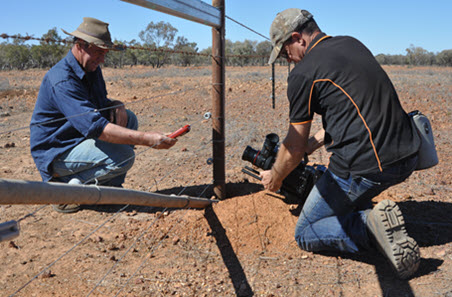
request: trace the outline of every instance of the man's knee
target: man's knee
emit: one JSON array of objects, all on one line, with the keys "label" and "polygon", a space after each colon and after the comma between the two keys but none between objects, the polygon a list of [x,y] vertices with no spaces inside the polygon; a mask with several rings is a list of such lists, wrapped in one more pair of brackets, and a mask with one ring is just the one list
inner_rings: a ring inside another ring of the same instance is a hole
[{"label": "man's knee", "polygon": [[131,169],[134,163],[135,159],[135,155],[133,153],[133,156],[132,156],[126,160],[122,166],[120,166],[124,169],[123,170],[127,171]]},{"label": "man's knee", "polygon": [[303,226],[299,224],[298,223],[295,229],[295,240],[300,248],[303,250],[307,251],[311,251],[306,239],[304,235],[305,228],[308,226]]},{"label": "man's knee", "polygon": [[133,166],[135,159],[135,153],[133,148],[127,145],[118,145],[116,150],[115,151],[115,155],[109,157],[113,160],[114,166],[123,171],[127,171]]},{"label": "man's knee", "polygon": [[295,236],[295,240],[300,248],[305,251],[311,252],[315,252],[317,250],[313,249],[313,245],[309,244],[309,241],[305,239],[302,232],[296,232]]}]

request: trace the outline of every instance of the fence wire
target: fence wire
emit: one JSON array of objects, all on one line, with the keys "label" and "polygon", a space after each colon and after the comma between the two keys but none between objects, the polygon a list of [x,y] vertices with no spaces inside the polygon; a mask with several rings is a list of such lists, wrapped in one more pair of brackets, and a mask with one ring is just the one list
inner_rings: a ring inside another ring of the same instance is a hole
[{"label": "fence wire", "polygon": [[[26,287],[41,275],[45,273],[50,268],[72,251],[103,226],[110,221],[122,211],[126,209],[130,205],[126,205],[126,206],[120,209],[113,217],[108,219],[89,233],[89,234],[52,262],[48,265],[42,270],[14,292],[11,296],[15,296],[19,292]],[[131,103],[134,104],[159,97],[167,96],[176,94],[198,89],[200,87],[191,88],[172,92],[166,94],[154,96],[150,98],[147,98],[133,102]],[[19,222],[27,218],[35,215],[39,211],[43,209],[49,205],[44,205],[22,217],[18,220]],[[182,166],[183,162],[177,166],[173,166],[172,170],[169,172],[157,182],[157,180],[155,186],[156,186],[166,178],[170,176],[178,168]],[[207,119],[206,114],[202,118],[194,122],[192,122],[190,126],[195,126],[202,121],[210,118],[210,115]],[[113,266],[99,282],[88,295],[92,293],[103,280],[114,268]],[[8,131],[1,132],[0,134],[8,133],[22,129],[28,128],[28,126],[23,128],[12,129]],[[153,147],[149,147],[144,150],[134,155],[137,156],[146,152],[150,150]],[[208,143],[202,145],[199,149],[192,152],[195,153],[205,147]],[[180,195],[186,190],[187,186],[186,186],[177,194]],[[200,172],[207,168],[206,165],[199,170],[198,176]],[[60,121],[68,118],[61,118],[51,122],[55,122]],[[37,123],[37,125],[42,125],[50,122]],[[73,117],[86,115],[84,114],[74,115]],[[94,178],[85,182],[88,183],[95,179]],[[112,107],[108,107],[101,110],[106,110]],[[94,110],[91,112],[96,112],[101,111],[99,110]],[[136,239],[135,244],[139,239],[140,237]],[[128,161],[127,159],[122,162]],[[190,156],[186,156],[187,159]],[[127,252],[131,250],[129,248]],[[127,253],[122,256],[124,257]]]},{"label": "fence wire", "polygon": [[[21,291],[30,284],[41,275],[47,271],[53,266],[76,248],[92,235],[106,224],[112,220],[130,205],[126,205],[116,212],[113,216],[109,218],[100,225],[90,232],[90,233],[64,253],[48,265],[42,270],[34,276],[27,282],[20,287],[13,293],[9,296],[14,296]],[[95,290],[119,263],[128,253],[133,247],[153,224],[152,224],[138,237],[115,264],[106,273],[99,281],[95,286],[88,294],[89,297]],[[38,211],[42,209],[48,205],[45,205],[30,213],[21,218],[20,221],[28,217],[32,216]],[[200,169],[191,182],[203,171],[208,168],[205,166]],[[181,196],[187,188],[187,185],[176,195]],[[159,182],[170,175],[176,169],[174,169],[162,178]],[[146,150],[137,154],[141,154],[149,150],[151,148],[147,148]],[[165,238],[162,238],[156,247],[160,246],[161,242]],[[195,125],[202,120],[193,123]],[[169,233],[175,225],[167,232]],[[180,165],[176,167],[182,166],[182,161]],[[202,193],[204,193],[208,186],[207,187]],[[167,209],[165,207],[164,211]]]},{"label": "fence wire", "polygon": [[[191,88],[172,92],[143,99],[132,102],[129,104],[136,104],[145,101],[161,97],[182,93],[189,91],[198,89],[200,87],[194,87],[196,88]],[[41,206],[17,220],[17,223],[19,223],[25,219],[33,216],[38,212],[42,210],[48,206],[48,205]],[[79,117],[87,114],[83,113],[69,117],[65,117],[58,119],[44,122],[35,124],[36,125],[44,125],[50,123],[61,121],[70,118]],[[134,157],[131,157],[120,162],[119,165],[129,161],[133,158],[146,152],[159,145],[161,143],[157,143],[150,147],[148,147],[143,151],[136,153]],[[174,168],[158,181],[153,185],[157,187],[158,183],[163,181],[167,177],[182,165],[179,165]],[[29,128],[29,126],[26,126],[18,128],[12,129],[5,131],[1,131],[0,135],[12,132]],[[102,177],[98,175],[98,177],[87,180],[82,184],[88,184],[94,182],[97,184],[97,178]],[[97,112],[111,109],[116,107],[108,107],[101,109],[96,109],[90,112]],[[195,125],[207,118],[205,117],[197,121],[190,125]],[[108,170],[104,175],[109,174]],[[207,145],[205,143],[204,147]]]},{"label": "fence wire", "polygon": [[[9,133],[21,130],[28,129],[32,126],[39,126],[54,123],[60,122],[61,121],[86,115],[90,113],[100,112],[109,110],[117,108],[119,106],[125,106],[124,102],[122,105],[117,105],[103,108],[99,109],[94,109],[91,111],[73,115],[68,117],[64,117],[57,119],[42,122],[16,128],[3,131],[0,131],[0,135]],[[198,89],[200,87],[193,87],[195,88],[190,88],[182,90],[175,91],[163,94],[157,95],[147,98],[145,98],[131,102],[128,102],[127,105],[132,105],[146,101],[163,97],[177,94],[182,93],[189,91]]]},{"label": "fence wire", "polygon": [[[119,210],[112,216],[95,228],[87,235],[43,269],[9,296],[14,296],[67,255],[74,250],[88,238],[116,217],[130,205],[126,205]],[[132,49],[154,52],[210,57],[215,58],[211,54],[183,51],[171,49],[166,49],[128,45],[122,44],[116,44],[113,49],[123,50]],[[99,280],[87,295],[90,296],[99,286],[121,261],[134,247],[154,224],[159,218],[158,216],[133,242],[129,247],[115,263]],[[60,43],[69,45],[74,43],[69,39],[58,40],[47,38],[37,38],[32,36],[10,35],[3,33],[0,37],[4,39],[17,39],[26,41],[33,40],[48,43]],[[156,250],[162,243],[165,237],[161,237],[161,239],[143,259],[140,265],[120,289],[115,296],[121,293],[131,280],[140,270],[151,257]],[[226,55],[226,57],[261,58],[267,58],[269,55]],[[134,104],[145,100],[149,100],[155,98],[185,92],[188,90],[178,91],[167,94],[155,96],[130,103],[128,104]],[[268,40],[268,38],[237,21],[231,18],[226,16],[230,20],[263,37]],[[20,222],[28,217],[32,216],[48,205],[45,205],[19,219]],[[158,181],[155,186],[174,172],[178,168],[175,167]],[[27,126],[6,131],[0,132],[0,134],[8,133],[23,129],[30,128]],[[47,122],[35,124],[40,125],[63,120],[68,118],[63,118]],[[208,167],[202,167],[192,181],[203,171]],[[211,185],[207,185],[200,194],[201,197]],[[177,224],[173,224],[170,229],[166,232],[167,236]],[[94,112],[111,109],[115,107],[109,107],[101,110],[92,110]],[[185,187],[177,194],[180,195],[185,191],[187,187]],[[142,154],[149,150],[150,148],[136,154]],[[201,144],[200,150],[208,144]],[[185,215],[190,208],[187,208],[184,215]],[[179,223],[182,220],[183,216],[179,219]],[[74,116],[82,116],[82,114]],[[206,164],[210,164],[208,160]],[[165,208],[162,213],[167,210]]]},{"label": "fence wire", "polygon": [[[110,49],[117,50],[132,50],[130,49],[141,50],[151,52],[163,53],[172,54],[179,54],[191,56],[197,56],[210,57],[215,58],[212,54],[187,51],[163,48],[159,48],[142,46],[136,46],[124,44],[113,44]],[[11,35],[4,33],[0,34],[0,38],[7,39],[14,39],[28,41],[32,40],[37,41],[48,43],[61,43],[66,45],[70,45],[74,44],[74,41],[66,39],[61,39],[61,40],[49,38],[43,38],[35,37],[28,35],[23,36],[19,34]],[[225,57],[250,58],[268,58],[270,55],[260,55],[252,54],[248,55],[234,54],[226,54]]]}]

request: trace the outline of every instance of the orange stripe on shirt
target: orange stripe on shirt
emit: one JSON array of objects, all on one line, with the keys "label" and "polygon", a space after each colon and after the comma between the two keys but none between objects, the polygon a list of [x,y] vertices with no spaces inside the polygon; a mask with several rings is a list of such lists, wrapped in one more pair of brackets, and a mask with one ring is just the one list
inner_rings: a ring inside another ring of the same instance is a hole
[{"label": "orange stripe on shirt", "polygon": [[289,123],[292,125],[302,125],[303,124],[310,123],[314,120],[308,120],[308,121],[293,123]]},{"label": "orange stripe on shirt", "polygon": [[327,35],[323,37],[316,42],[309,50],[306,54],[307,54],[319,43],[323,40],[331,37],[332,36]]},{"label": "orange stripe on shirt", "polygon": [[370,141],[379,167],[380,171],[383,171],[381,165],[381,164],[375,145],[373,141],[372,133],[360,111],[358,106],[357,105],[348,93],[341,87],[335,83],[330,79],[318,79],[313,82],[311,89],[308,106],[309,106],[308,114],[310,115],[311,113],[311,104],[312,94],[314,86],[317,82],[329,82],[335,86],[343,92],[349,99],[355,107],[359,116],[368,132]]}]

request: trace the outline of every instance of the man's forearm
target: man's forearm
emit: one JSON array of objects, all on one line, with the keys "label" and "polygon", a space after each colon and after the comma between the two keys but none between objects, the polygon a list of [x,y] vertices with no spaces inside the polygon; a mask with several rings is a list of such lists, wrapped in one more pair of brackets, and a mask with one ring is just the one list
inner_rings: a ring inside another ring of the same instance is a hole
[{"label": "man's forearm", "polygon": [[147,145],[144,140],[145,132],[138,131],[122,127],[118,125],[112,123],[108,123],[105,127],[102,133],[99,137],[100,140],[107,142],[119,144],[140,145]]},{"label": "man's forearm", "polygon": [[308,138],[310,130],[310,122],[302,125],[291,125],[289,128],[288,134],[280,146],[276,160],[270,172],[270,178],[263,182],[268,182],[267,188],[274,191],[278,190],[281,185],[283,180],[300,164],[308,147]]},{"label": "man's forearm", "polygon": [[318,131],[315,135],[309,138],[308,143],[307,155],[314,153],[313,152],[324,145],[324,136],[325,132],[323,128],[322,129]]},{"label": "man's forearm", "polygon": [[177,141],[176,139],[170,138],[165,135],[161,133],[155,132],[146,132],[138,131],[131,129],[125,128],[116,124],[108,123],[105,127],[102,134],[99,137],[100,140],[107,142],[119,144],[140,145],[151,147],[155,149],[167,149],[173,146]]},{"label": "man's forearm", "polygon": [[303,158],[305,151],[300,148],[301,147],[295,148],[289,148],[283,143],[280,147],[278,153],[277,158],[274,164],[271,169],[273,178],[274,178],[276,183],[280,183],[299,165]]}]

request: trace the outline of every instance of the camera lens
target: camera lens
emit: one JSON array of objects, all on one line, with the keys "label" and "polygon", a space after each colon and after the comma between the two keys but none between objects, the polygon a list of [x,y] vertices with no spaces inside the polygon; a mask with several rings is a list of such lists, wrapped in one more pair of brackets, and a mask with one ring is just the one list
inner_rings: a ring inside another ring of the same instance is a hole
[{"label": "camera lens", "polygon": [[272,166],[275,160],[278,149],[279,137],[276,133],[271,133],[266,136],[263,147],[261,151],[256,150],[249,146],[247,146],[242,156],[242,160],[249,161],[254,165],[260,168],[265,170],[269,170]]},{"label": "camera lens", "polygon": [[248,161],[254,164],[256,157],[259,153],[260,152],[256,150],[249,146],[247,146],[242,155],[242,160]]}]

